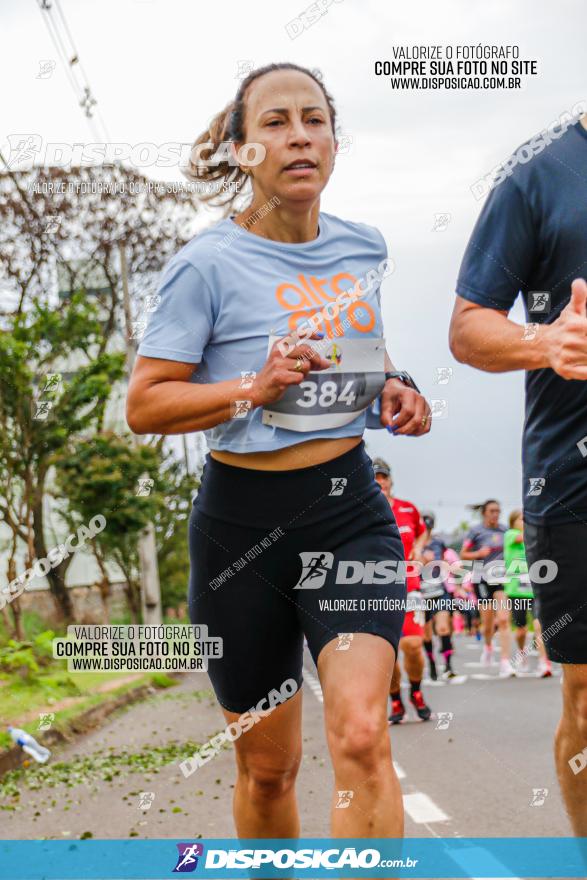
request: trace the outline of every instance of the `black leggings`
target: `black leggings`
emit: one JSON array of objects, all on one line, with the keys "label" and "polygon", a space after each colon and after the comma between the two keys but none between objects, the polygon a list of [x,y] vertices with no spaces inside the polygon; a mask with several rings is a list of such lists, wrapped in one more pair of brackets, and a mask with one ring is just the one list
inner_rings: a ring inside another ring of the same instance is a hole
[{"label": "black leggings", "polygon": [[304,634],[315,663],[324,645],[338,637],[340,650],[353,650],[347,634],[368,633],[379,635],[391,643],[396,653],[403,620],[406,589],[400,562],[404,559],[401,539],[391,509],[374,478],[372,464],[362,442],[348,452],[323,464],[291,471],[260,471],[226,465],[207,455],[200,491],[193,502],[189,525],[190,560],[189,609],[191,623],[208,626],[208,635],[223,638],[223,658],[209,661],[208,671],[220,705],[231,712],[245,712],[290,678],[301,686]]}]

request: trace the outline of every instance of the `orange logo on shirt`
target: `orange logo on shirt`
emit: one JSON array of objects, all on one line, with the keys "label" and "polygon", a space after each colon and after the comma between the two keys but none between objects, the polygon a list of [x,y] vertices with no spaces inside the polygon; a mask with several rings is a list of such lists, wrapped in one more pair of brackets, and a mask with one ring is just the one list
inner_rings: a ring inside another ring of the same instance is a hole
[{"label": "orange logo on shirt", "polygon": [[[321,314],[326,304],[336,301],[337,296],[350,289],[356,284],[357,280],[351,273],[341,272],[329,279],[312,276],[308,278],[302,274],[297,276],[297,283],[285,282],[277,287],[275,293],[277,301],[282,308],[290,312],[289,321],[289,332],[293,333],[312,316],[318,312],[321,316],[321,322],[317,329],[323,331],[328,339],[344,335],[345,329],[349,326],[362,333],[372,332],[376,322],[376,315],[371,305],[360,299],[341,309],[338,315]],[[345,280],[350,283],[345,287],[340,284]],[[328,286],[333,293],[327,292]]]}]

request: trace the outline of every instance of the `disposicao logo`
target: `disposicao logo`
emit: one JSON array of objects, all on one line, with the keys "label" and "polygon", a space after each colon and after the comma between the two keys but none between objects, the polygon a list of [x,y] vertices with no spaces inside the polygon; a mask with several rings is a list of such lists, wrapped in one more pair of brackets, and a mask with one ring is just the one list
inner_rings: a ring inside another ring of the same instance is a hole
[{"label": "disposicao logo", "polygon": [[198,862],[198,857],[203,855],[204,848],[202,844],[196,843],[176,843],[179,853],[177,863],[173,871],[179,873],[188,872],[192,872],[196,869]]}]

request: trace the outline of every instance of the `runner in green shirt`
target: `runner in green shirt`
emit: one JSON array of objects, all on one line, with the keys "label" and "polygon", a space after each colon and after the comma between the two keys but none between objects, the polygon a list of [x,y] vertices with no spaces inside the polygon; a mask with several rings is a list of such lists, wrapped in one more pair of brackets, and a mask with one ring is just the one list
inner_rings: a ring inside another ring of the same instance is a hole
[{"label": "runner in green shirt", "polygon": [[523,516],[521,510],[514,510],[509,517],[510,529],[504,534],[504,559],[506,574],[511,574],[504,586],[506,596],[512,599],[512,618],[514,625],[514,632],[519,651],[512,661],[518,672],[529,672],[528,654],[525,649],[528,610],[532,614],[537,647],[539,654],[538,675],[544,678],[552,676],[551,665],[546,654],[538,618],[537,601],[533,595],[532,588],[528,574],[523,533]]}]

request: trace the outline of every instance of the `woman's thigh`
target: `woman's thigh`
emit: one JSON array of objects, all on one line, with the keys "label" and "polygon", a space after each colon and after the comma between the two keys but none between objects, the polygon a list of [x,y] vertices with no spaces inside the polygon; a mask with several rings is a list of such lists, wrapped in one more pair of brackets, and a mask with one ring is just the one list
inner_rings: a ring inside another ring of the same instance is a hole
[{"label": "woman's thigh", "polygon": [[336,643],[331,642],[322,649],[318,659],[318,671],[324,699],[325,721],[329,741],[334,737],[344,737],[352,727],[361,730],[367,727],[366,736],[370,735],[379,727],[387,729],[387,698],[396,655],[390,642],[378,635],[358,633],[353,637],[348,651],[336,651]]},{"label": "woman's thigh", "polygon": [[208,672],[218,700],[225,710],[239,714],[255,707],[273,691],[280,691],[285,682],[295,682],[295,691],[301,687],[302,679],[303,635],[287,583],[292,577],[285,537],[253,558],[247,558],[247,553],[265,537],[265,530],[242,527],[211,518],[194,508],[190,516],[189,529],[190,562],[189,611],[191,623],[207,627],[209,636],[222,638],[222,657],[208,660]]},{"label": "woman's thigh", "polygon": [[[396,655],[405,614],[406,586],[402,568],[404,560],[401,538],[387,500],[380,494],[369,501],[369,506],[353,510],[346,517],[323,524],[317,542],[329,552],[319,589],[297,589],[298,616],[315,663],[329,642],[339,642],[335,646],[341,654],[347,650],[341,642],[341,637],[350,634],[372,634],[387,640]],[[304,541],[303,548],[315,550],[311,536],[299,535]],[[350,657],[353,653],[354,642],[347,651]]]},{"label": "woman's thigh", "polygon": [[[301,724],[302,714],[302,692],[298,691],[295,695],[262,717],[254,716],[254,724],[234,740],[237,764],[241,772],[248,774],[268,783],[277,782],[285,774],[296,772],[301,758],[302,748]],[[235,713],[223,710],[228,725],[239,724],[242,717]]]}]

